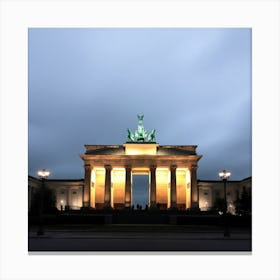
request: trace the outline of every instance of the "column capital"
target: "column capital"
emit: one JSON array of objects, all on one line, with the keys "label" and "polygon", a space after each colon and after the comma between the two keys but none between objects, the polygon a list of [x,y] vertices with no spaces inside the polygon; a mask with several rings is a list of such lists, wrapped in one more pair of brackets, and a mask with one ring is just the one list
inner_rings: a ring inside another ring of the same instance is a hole
[{"label": "column capital", "polygon": [[196,164],[192,164],[191,166],[191,170],[197,170],[198,166]]},{"label": "column capital", "polygon": [[152,171],[156,170],[157,166],[155,165],[150,165],[150,170]]},{"label": "column capital", "polygon": [[178,165],[171,165],[170,168],[170,170],[176,170],[177,166]]},{"label": "column capital", "polygon": [[112,171],[112,166],[110,165],[104,165],[104,167],[105,169],[110,171],[111,169]]},{"label": "column capital", "polygon": [[125,169],[127,170],[131,170],[132,169],[131,165],[125,165]]},{"label": "column capital", "polygon": [[88,170],[92,169],[92,165],[90,164],[84,164],[84,168],[87,170]]}]

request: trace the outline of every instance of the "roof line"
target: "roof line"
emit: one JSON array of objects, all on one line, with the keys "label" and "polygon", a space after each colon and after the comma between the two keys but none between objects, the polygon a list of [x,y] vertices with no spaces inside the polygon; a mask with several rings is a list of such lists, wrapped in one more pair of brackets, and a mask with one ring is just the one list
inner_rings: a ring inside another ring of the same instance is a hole
[{"label": "roof line", "polygon": [[[82,178],[80,179],[46,179],[46,181],[84,181],[84,179]],[[28,175],[28,177],[39,181],[42,179],[38,178],[34,177],[35,176]]]}]

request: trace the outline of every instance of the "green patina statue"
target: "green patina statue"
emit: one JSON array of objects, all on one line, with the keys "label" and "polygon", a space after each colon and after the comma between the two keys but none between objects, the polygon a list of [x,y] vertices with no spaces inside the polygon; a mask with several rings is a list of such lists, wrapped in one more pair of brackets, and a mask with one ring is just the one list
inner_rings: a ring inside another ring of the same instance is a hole
[{"label": "green patina statue", "polygon": [[142,124],[144,116],[145,115],[137,115],[138,121],[138,127],[134,135],[130,129],[127,129],[128,134],[128,138],[130,142],[153,142],[155,138],[155,129],[154,129],[148,134],[144,128],[143,124]]},{"label": "green patina statue", "polygon": [[153,142],[155,137],[155,130],[154,128],[148,136],[147,139],[148,142]]},{"label": "green patina statue", "polygon": [[127,129],[128,135],[129,140],[133,142],[134,142],[134,136],[130,129]]}]

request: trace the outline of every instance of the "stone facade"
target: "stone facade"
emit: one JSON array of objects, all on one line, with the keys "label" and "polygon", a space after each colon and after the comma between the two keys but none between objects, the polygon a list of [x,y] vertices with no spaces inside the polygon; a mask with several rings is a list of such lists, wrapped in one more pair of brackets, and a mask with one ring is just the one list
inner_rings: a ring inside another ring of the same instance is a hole
[{"label": "stone facade", "polygon": [[[51,180],[47,179],[45,182],[45,187],[52,189],[54,191],[56,198],[56,206],[59,210],[67,208],[72,209],[77,209],[77,210],[81,208],[83,204],[82,195],[83,193],[84,181],[83,179],[77,180]],[[33,194],[38,191],[41,186],[41,180],[30,176],[28,178],[28,205],[30,211],[31,202]]]},{"label": "stone facade", "polygon": [[84,160],[85,177],[83,199],[83,207],[99,208],[123,208],[132,206],[132,174],[145,174],[149,175],[149,197],[148,206],[151,208],[160,206],[161,209],[176,208],[185,209],[198,207],[198,199],[196,174],[197,164],[201,156],[196,154],[196,146],[160,146],[158,143],[127,143],[123,145],[85,145],[87,151],[80,156]]},{"label": "stone facade", "polygon": [[[84,181],[83,179],[77,180],[66,180],[46,180],[45,183],[47,187],[51,188],[55,192],[57,201],[56,203],[57,209],[61,210],[61,206],[64,210],[68,206],[71,209],[80,209],[83,205],[83,195]],[[215,181],[211,180],[197,180],[198,194],[198,204],[201,211],[207,211],[213,209],[216,198],[223,198],[223,182],[220,180]],[[251,177],[238,181],[227,181],[227,191],[228,211],[234,214],[235,211],[233,203],[239,195],[239,198],[244,188],[245,188],[248,193],[251,193]],[[33,194],[38,191],[41,185],[41,181],[38,179],[28,175],[28,204],[30,210],[31,201]],[[125,201],[130,201],[130,197],[125,196]],[[187,205],[189,204],[187,201]]]},{"label": "stone facade", "polygon": [[[199,207],[201,211],[206,211],[211,210],[214,206],[216,199],[224,199],[224,188],[223,181],[219,180],[215,181],[207,180],[199,180],[197,181],[199,200]],[[227,201],[228,211],[234,214],[235,210],[234,201],[241,197],[241,195],[244,189],[251,195],[251,177],[244,179],[240,181],[228,181],[226,185]]]}]

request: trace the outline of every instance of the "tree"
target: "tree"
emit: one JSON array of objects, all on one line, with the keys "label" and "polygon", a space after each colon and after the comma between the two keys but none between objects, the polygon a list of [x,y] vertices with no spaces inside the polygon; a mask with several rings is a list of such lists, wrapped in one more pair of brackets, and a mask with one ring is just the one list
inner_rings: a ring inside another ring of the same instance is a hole
[{"label": "tree", "polygon": [[251,214],[252,203],[252,199],[251,194],[247,191],[245,187],[243,187],[243,190],[241,194],[241,198],[238,197],[235,201],[234,203],[236,211],[236,214],[242,215],[246,215]]},{"label": "tree", "polygon": [[[44,204],[43,213],[46,214],[50,214],[55,213],[58,211],[56,207],[56,197],[55,192],[51,189],[47,187],[45,187],[44,192],[44,199],[43,206]],[[31,208],[30,210],[31,214],[36,215],[39,213],[39,209],[41,201],[40,202],[41,198],[40,189],[38,189],[34,194],[31,201]]]},{"label": "tree", "polygon": [[213,207],[215,211],[219,212],[223,212],[224,210],[224,199],[222,198],[217,197],[214,203],[214,206]]}]

